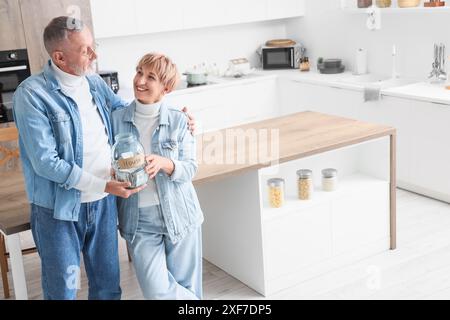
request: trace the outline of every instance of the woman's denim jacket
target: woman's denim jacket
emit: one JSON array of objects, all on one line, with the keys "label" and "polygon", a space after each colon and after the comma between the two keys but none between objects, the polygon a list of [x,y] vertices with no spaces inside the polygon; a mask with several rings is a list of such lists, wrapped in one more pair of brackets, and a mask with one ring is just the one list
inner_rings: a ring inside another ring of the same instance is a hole
[{"label": "woman's denim jacket", "polygon": [[[171,176],[161,171],[155,176],[157,191],[160,199],[160,203],[166,225],[171,240],[174,244],[179,241],[186,235],[202,225],[203,215],[192,180],[196,173],[198,168],[196,161],[196,145],[195,140],[188,128],[187,117],[183,112],[170,108],[163,102],[161,106],[159,124],[152,136],[151,148],[152,153],[172,160],[175,166],[175,170]],[[133,242],[136,233],[139,216],[139,194],[136,194],[127,199],[118,198],[119,228],[121,235],[128,241]],[[135,125],[134,119],[136,106],[135,101],[127,107],[113,112],[112,117],[113,131],[115,135],[123,133],[134,133],[139,139],[139,133]]]}]

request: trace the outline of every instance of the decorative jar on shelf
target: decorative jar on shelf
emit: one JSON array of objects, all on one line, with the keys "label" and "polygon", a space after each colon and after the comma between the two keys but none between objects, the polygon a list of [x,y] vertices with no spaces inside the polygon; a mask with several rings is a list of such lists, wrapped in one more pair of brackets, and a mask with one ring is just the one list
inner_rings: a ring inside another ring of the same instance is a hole
[{"label": "decorative jar on shelf", "polygon": [[270,207],[275,208],[280,208],[284,205],[285,199],[285,180],[280,178],[274,178],[267,181],[268,185],[269,201]]},{"label": "decorative jar on shelf", "polygon": [[301,200],[308,200],[312,199],[314,188],[312,171],[308,169],[302,169],[297,171],[298,181],[298,198]]},{"label": "decorative jar on shelf", "polygon": [[376,3],[377,7],[382,8],[384,8],[391,7],[392,3],[392,0],[376,0]]},{"label": "decorative jar on shelf", "polygon": [[338,183],[337,170],[332,168],[330,168],[322,170],[322,187],[323,191],[330,192],[337,190]]},{"label": "decorative jar on shelf", "polygon": [[148,182],[148,175],[145,170],[146,163],[145,158],[145,152],[143,147],[135,135],[128,133],[120,134],[115,136],[115,143],[112,148],[112,164],[115,171],[116,179],[122,182],[130,182],[130,188],[133,189],[141,186]]},{"label": "decorative jar on shelf", "polygon": [[373,3],[372,0],[357,0],[357,7],[360,8],[368,8],[368,7],[372,6]]},{"label": "decorative jar on shelf", "polygon": [[398,6],[401,8],[416,7],[420,5],[420,0],[398,0]]}]

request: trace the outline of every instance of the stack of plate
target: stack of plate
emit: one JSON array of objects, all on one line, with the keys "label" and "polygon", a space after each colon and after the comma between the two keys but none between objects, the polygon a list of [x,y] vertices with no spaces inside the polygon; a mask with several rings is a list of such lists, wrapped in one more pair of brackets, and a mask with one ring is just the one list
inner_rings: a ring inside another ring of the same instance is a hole
[{"label": "stack of plate", "polygon": [[321,74],[336,74],[344,72],[346,66],[342,65],[342,60],[340,59],[327,59],[323,60],[319,60],[317,67]]}]

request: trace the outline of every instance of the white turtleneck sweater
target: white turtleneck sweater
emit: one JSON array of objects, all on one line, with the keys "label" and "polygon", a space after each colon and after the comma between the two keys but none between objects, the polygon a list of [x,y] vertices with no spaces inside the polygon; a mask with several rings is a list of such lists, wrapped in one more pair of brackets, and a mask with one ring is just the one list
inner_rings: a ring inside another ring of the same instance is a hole
[{"label": "white turtleneck sweater", "polygon": [[81,120],[83,139],[83,170],[81,178],[75,188],[81,191],[81,202],[86,203],[100,200],[107,196],[105,192],[106,183],[110,180],[111,168],[111,147],[109,143],[107,132],[92,96],[90,90],[89,84],[86,77],[72,75],[65,72],[52,63],[52,69],[63,93],[74,100],[78,108]]},{"label": "white turtleneck sweater", "polygon": [[[159,123],[160,117],[160,111],[161,101],[153,104],[143,104],[136,100],[135,124],[139,132],[140,141],[144,148],[146,156],[152,154],[151,146],[152,136]],[[139,208],[143,208],[160,204],[160,199],[156,187],[155,179],[148,180],[147,186],[139,195]]]}]

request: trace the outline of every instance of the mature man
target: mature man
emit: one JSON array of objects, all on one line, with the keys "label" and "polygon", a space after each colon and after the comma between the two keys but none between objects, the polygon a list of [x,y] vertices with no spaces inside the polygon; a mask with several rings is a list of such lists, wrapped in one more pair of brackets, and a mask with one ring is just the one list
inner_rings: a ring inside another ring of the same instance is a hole
[{"label": "mature man", "polygon": [[30,77],[19,86],[14,96],[14,117],[20,136],[19,142],[28,198],[31,204],[31,224],[33,236],[41,259],[42,271],[42,285],[45,299],[76,299],[80,270],[80,253],[82,253],[89,282],[89,299],[121,299],[115,195],[126,198],[140,191],[145,187],[133,190],[127,189],[128,184],[115,181],[110,178],[112,133],[110,121],[110,112],[125,105],[124,101],[114,94],[100,77],[92,73],[92,65],[97,57],[91,32],[81,21],[67,17],[59,17],[52,20],[44,31],[44,44],[51,58],[42,73]]}]

